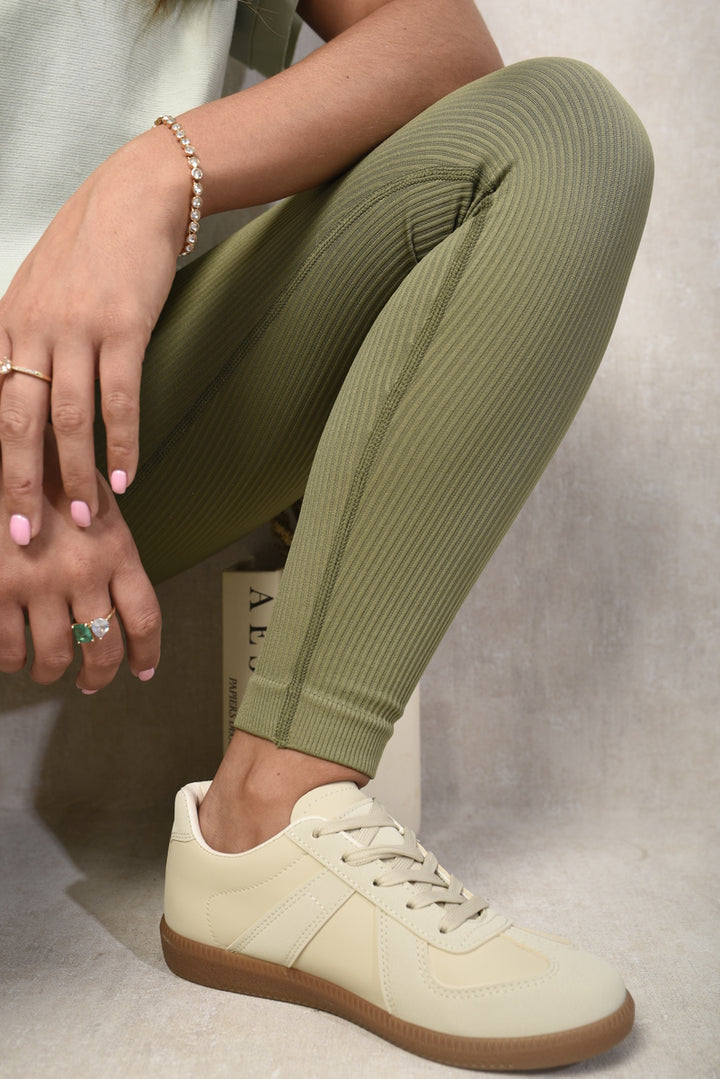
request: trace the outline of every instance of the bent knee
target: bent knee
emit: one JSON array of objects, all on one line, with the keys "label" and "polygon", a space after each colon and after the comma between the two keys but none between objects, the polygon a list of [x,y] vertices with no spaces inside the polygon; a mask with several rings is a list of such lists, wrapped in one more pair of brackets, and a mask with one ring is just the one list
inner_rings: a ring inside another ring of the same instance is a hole
[{"label": "bent knee", "polygon": [[633,185],[642,187],[649,197],[654,172],[652,148],[646,129],[630,104],[601,72],[583,61],[564,57],[541,57],[520,62],[505,69],[515,82],[516,90],[526,101],[528,111],[536,123],[543,121],[538,133],[545,146],[553,142],[567,159],[579,154],[586,163],[590,154],[604,173],[618,172],[625,182],[632,179]]}]

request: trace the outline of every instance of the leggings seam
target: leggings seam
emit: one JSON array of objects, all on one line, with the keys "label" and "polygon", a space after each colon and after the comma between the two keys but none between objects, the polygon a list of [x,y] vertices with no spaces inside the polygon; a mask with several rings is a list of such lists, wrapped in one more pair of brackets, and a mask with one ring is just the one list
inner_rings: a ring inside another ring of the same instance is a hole
[{"label": "leggings seam", "polygon": [[[312,700],[336,707],[338,703],[337,697],[309,687],[303,683],[302,694]],[[255,674],[253,680],[256,688],[264,688],[285,691],[289,688],[289,683],[280,681]],[[377,716],[367,708],[359,707],[353,707],[345,710],[354,714],[368,716],[376,720]]]},{"label": "leggings seam", "polygon": [[[379,203],[393,194],[433,180],[470,181],[474,184],[481,182],[476,169],[464,168],[432,167],[420,170],[411,177],[404,176],[385,185],[351,210],[313,250],[270,307],[261,321],[252,328],[241,344],[231,351],[223,367],[195,400],[192,406],[178,422],[162,443],[140,466],[137,473],[140,479],[160,463],[173,448],[231,378],[242,354],[252,350],[299,287],[304,279],[325,251],[335,243],[339,236]],[[496,187],[496,183],[488,183],[487,194],[492,194]]]},{"label": "leggings seam", "polygon": [[305,678],[318,643],[356,515],[373,466],[393,418],[412,383],[440,324],[475,246],[477,235],[482,229],[493,198],[484,198],[468,224],[468,232],[447,269],[436,299],[400,372],[383,405],[370,433],[352,478],[340,521],[338,525],[301,648],[294,663],[289,684],[276,726],[274,739],[279,746],[287,744],[294,716],[297,709]]}]

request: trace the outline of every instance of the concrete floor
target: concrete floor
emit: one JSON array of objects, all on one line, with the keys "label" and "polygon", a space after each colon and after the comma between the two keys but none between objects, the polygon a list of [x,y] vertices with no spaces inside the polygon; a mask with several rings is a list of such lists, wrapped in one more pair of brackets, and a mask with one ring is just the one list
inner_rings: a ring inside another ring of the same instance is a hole
[{"label": "concrete floor", "polygon": [[[177,979],[164,967],[157,928],[162,902],[162,871],[169,822],[165,813],[92,813],[84,808],[45,821],[31,810],[0,813],[0,907],[3,911],[0,1074],[6,1079],[101,1079],[161,1079],[181,1073],[249,1079],[330,1079],[341,1071],[345,1079],[407,1077],[443,1079],[468,1073],[420,1060],[335,1017],[294,1006],[212,991]],[[564,1074],[631,1079],[710,1079],[720,1075],[716,896],[720,891],[715,828],[687,819],[603,819],[589,829],[569,819],[520,832],[487,817],[456,828],[426,829],[425,839],[453,870],[464,864],[464,879],[522,924],[559,932],[608,957],[620,967],[637,1001],[637,1027],[623,1045],[601,1058],[566,1070]]]}]

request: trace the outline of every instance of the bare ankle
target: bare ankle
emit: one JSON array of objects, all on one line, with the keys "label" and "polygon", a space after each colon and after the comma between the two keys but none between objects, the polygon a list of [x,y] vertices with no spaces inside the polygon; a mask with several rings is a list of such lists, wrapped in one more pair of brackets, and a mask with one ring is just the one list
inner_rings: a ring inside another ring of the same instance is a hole
[{"label": "bare ankle", "polygon": [[206,842],[216,850],[233,853],[250,849],[275,835],[290,823],[291,810],[300,797],[319,786],[348,779],[363,787],[369,778],[359,771],[291,749],[281,749],[271,742],[240,730],[234,735],[206,797],[200,806],[199,815],[201,829]]}]

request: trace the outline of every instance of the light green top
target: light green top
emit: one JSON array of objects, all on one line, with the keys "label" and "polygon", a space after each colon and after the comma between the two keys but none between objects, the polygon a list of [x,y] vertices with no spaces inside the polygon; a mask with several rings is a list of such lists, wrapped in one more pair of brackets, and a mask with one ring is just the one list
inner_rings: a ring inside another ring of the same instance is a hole
[{"label": "light green top", "polygon": [[271,76],[290,63],[299,27],[294,0],[186,0],[173,6],[167,15],[152,17],[153,0],[126,0],[106,4],[95,0],[72,0],[58,5],[57,0],[0,0],[0,136],[4,145],[0,161],[0,296],[4,293],[15,271],[62,205],[89,174],[119,146],[150,127],[158,114],[180,114],[220,96],[229,53],[265,76]]},{"label": "light green top", "polygon": [[295,13],[298,0],[239,0],[231,48],[232,56],[268,77],[288,66],[291,61],[302,20]]}]

